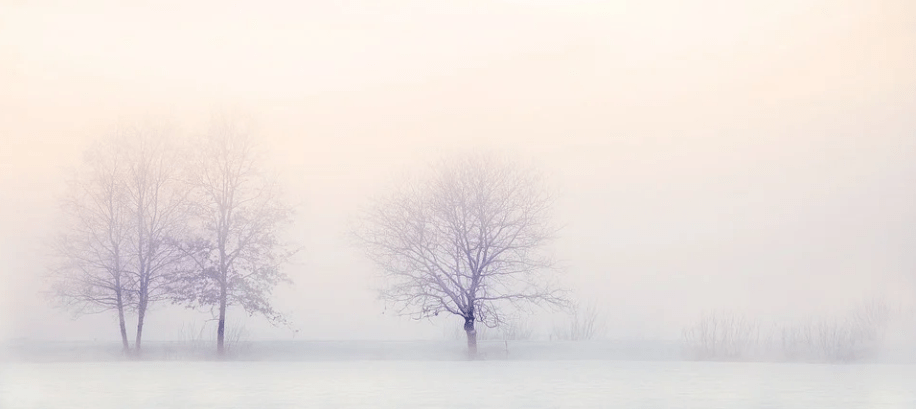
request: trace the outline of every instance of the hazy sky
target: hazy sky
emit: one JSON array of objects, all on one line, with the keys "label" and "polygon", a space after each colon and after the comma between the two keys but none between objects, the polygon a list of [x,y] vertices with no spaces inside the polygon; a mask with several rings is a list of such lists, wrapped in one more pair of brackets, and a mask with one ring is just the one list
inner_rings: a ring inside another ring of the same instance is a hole
[{"label": "hazy sky", "polygon": [[[773,317],[792,317],[832,310],[874,295],[908,301],[916,292],[916,3],[908,0],[628,1],[545,0],[519,1],[177,2],[35,2],[0,0],[0,338],[117,339],[116,325],[109,315],[73,320],[40,300],[43,240],[53,235],[56,206],[68,169],[78,165],[88,144],[122,121],[168,120],[190,133],[200,130],[212,110],[231,105],[257,117],[260,137],[292,200],[304,203],[290,233],[307,249],[289,270],[297,284],[278,291],[277,303],[301,330],[297,338],[417,338],[442,336],[440,326],[389,317],[375,300],[370,266],[345,244],[343,229],[356,208],[397,174],[441,155],[479,147],[505,150],[542,165],[559,191],[558,221],[566,226],[555,248],[569,268],[564,280],[584,298],[598,299],[616,335],[676,337],[678,329],[705,309],[734,308]],[[174,338],[183,324],[198,323],[208,316],[165,307],[152,312],[146,333],[150,339]],[[292,337],[257,320],[244,324],[262,337]]]}]

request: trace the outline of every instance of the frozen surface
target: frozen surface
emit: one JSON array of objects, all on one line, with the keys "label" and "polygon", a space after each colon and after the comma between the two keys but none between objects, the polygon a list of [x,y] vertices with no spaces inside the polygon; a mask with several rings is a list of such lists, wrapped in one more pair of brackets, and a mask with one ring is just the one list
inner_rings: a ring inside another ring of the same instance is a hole
[{"label": "frozen surface", "polygon": [[[466,359],[466,344],[462,342],[418,341],[259,341],[230,346],[230,354],[233,361],[361,361],[384,360],[407,361],[453,361]],[[479,343],[480,354],[487,360],[614,360],[637,361],[682,361],[685,357],[679,341],[641,340],[603,340],[574,342],[523,341],[484,341]],[[102,342],[23,342],[0,344],[0,362],[107,362],[124,360],[120,343]],[[191,361],[212,360],[215,346],[210,342],[191,343],[181,342],[145,342],[142,358],[147,361]],[[876,355],[857,363],[897,363],[916,364],[916,343],[905,345],[887,345]],[[780,357],[771,357],[775,362]]]},{"label": "frozen surface", "polygon": [[474,362],[440,361],[236,362],[136,362],[2,363],[0,369],[0,408],[87,408],[98,409],[121,408],[420,408],[683,408],[714,409],[768,408],[841,409],[916,408],[916,365],[833,365],[792,364],[580,361],[492,361]]},{"label": "frozen surface", "polygon": [[[382,360],[415,361],[466,360],[466,346],[465,342],[411,341],[261,341],[229,347],[233,361],[299,361]],[[677,342],[615,341],[578,342],[483,341],[478,344],[480,355],[488,360],[604,360],[608,359],[627,360],[681,360],[680,346]],[[20,342],[0,346],[0,361],[39,362],[86,361],[122,361],[123,357],[120,343],[70,342]],[[184,361],[209,360],[213,359],[214,343],[148,342],[144,344],[143,354],[144,360],[180,360]]]}]

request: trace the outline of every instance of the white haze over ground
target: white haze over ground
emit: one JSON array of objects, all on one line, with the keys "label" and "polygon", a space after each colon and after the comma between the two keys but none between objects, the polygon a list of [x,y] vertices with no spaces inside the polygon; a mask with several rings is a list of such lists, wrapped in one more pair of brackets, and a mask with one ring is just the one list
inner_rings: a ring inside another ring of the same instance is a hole
[{"label": "white haze over ground", "polygon": [[815,365],[586,361],[495,362],[451,362],[365,361],[361,362],[282,363],[175,363],[13,364],[0,369],[0,407],[14,409],[63,407],[75,409],[188,407],[197,409],[220,408],[405,408],[409,407],[462,408],[587,408],[610,407],[658,409],[801,409],[820,408],[843,409],[910,409],[916,401],[916,366],[884,365],[829,366]]},{"label": "white haze over ground", "polygon": [[[583,299],[593,299],[608,317],[609,337],[673,339],[704,310],[733,309],[766,319],[792,319],[836,311],[868,297],[911,306],[916,285],[916,3],[905,0],[793,0],[742,2],[652,0],[607,2],[589,1],[209,2],[5,1],[0,11],[0,340],[115,341],[118,336],[115,320],[107,314],[72,320],[39,297],[45,265],[42,243],[53,235],[57,201],[69,169],[78,165],[88,144],[123,121],[170,121],[186,133],[200,132],[211,110],[229,105],[257,118],[260,138],[292,201],[303,204],[289,234],[306,248],[287,270],[297,284],[277,290],[277,303],[299,330],[298,334],[231,311],[229,325],[244,325],[252,339],[439,339],[459,321],[414,322],[393,317],[376,301],[372,267],[345,245],[344,228],[357,208],[395,176],[439,156],[474,148],[500,149],[541,165],[558,191],[557,220],[565,226],[555,248],[567,267],[565,282]],[[148,340],[173,340],[202,325],[209,315],[161,305],[151,312],[145,327]],[[699,393],[735,368],[708,366],[660,368],[673,401],[689,371],[701,371]],[[320,379],[320,368],[266,368],[266,379],[288,379],[281,372]],[[62,367],[62,372],[87,373],[86,382],[102,382],[116,373],[102,367]],[[622,368],[596,366],[580,376],[584,383],[622,375]],[[782,378],[790,369],[760,369],[782,392],[797,387]],[[808,368],[843,386],[848,369]],[[58,388],[58,378],[37,381],[24,375],[23,388]],[[892,395],[902,380],[884,372],[910,369],[876,369]],[[228,391],[242,367],[227,365],[226,382],[206,381]],[[412,366],[389,382],[408,384],[420,380]],[[196,381],[196,365],[167,382]],[[450,386],[436,384],[429,399],[440,399]],[[489,378],[475,378],[468,388],[486,387]],[[167,367],[150,366],[151,376]]]}]

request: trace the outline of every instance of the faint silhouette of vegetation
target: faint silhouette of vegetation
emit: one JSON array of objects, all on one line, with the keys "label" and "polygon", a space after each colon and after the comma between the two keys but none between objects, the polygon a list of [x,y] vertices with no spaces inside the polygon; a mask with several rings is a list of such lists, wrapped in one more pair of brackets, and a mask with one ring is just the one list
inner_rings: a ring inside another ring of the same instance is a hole
[{"label": "faint silhouette of vegetation", "polygon": [[715,311],[710,313],[704,313],[695,324],[684,329],[682,333],[685,351],[690,358],[698,360],[741,360],[748,359],[760,342],[760,327],[757,321],[737,313],[726,311]]},{"label": "faint silhouette of vegetation", "polygon": [[[176,336],[176,341],[165,343],[162,354],[163,358],[169,360],[192,359],[206,359],[219,357],[212,350],[212,345],[216,340],[216,333],[206,324],[199,326],[193,323],[181,325]],[[251,350],[250,333],[244,325],[234,323],[226,329],[224,336],[225,344],[225,356],[229,358],[238,357]],[[216,320],[210,320],[209,322],[216,322]]]},{"label": "faint silhouette of vegetation", "polygon": [[720,311],[703,314],[697,322],[683,330],[682,349],[688,358],[698,360],[718,360],[729,361],[752,360],[770,360],[796,362],[828,362],[832,363],[851,362],[872,358],[876,355],[885,337],[893,312],[885,302],[872,300],[858,304],[838,316],[812,317],[798,322],[776,323],[764,326],[759,321],[737,313]]},{"label": "faint silhouette of vegetation", "polygon": [[[506,319],[496,327],[480,326],[477,330],[477,339],[480,341],[524,341],[533,339],[535,332],[529,320],[524,317],[515,317]],[[449,336],[451,339],[460,340],[465,338],[464,324],[456,325]]]},{"label": "faint silhouette of vegetation", "polygon": [[606,318],[599,312],[594,302],[590,302],[584,305],[577,303],[572,306],[565,322],[553,326],[550,333],[550,340],[569,341],[580,341],[597,339],[604,336],[607,330]]}]

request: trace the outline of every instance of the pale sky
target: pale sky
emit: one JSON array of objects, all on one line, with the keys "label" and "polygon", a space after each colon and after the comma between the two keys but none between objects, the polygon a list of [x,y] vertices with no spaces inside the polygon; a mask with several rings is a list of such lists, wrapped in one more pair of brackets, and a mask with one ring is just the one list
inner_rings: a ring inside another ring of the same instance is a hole
[{"label": "pale sky", "polygon": [[[565,226],[555,248],[568,267],[564,281],[584,299],[597,299],[615,335],[672,337],[703,310],[731,307],[764,317],[796,317],[841,308],[868,296],[912,301],[916,286],[916,3],[906,0],[651,1],[523,0],[507,1],[191,2],[63,2],[0,1],[0,339],[118,339],[116,324],[110,315],[74,319],[41,301],[42,241],[53,235],[57,201],[69,169],[78,166],[89,143],[123,121],[157,120],[175,122],[188,134],[200,129],[214,109],[231,105],[257,118],[260,138],[292,201],[304,203],[290,232],[306,249],[288,271],[297,284],[278,291],[277,302],[300,330],[297,339],[401,339],[442,337],[442,323],[411,322],[386,315],[374,297],[371,266],[344,243],[346,224],[358,207],[400,172],[423,166],[438,156],[476,148],[498,149],[541,165],[558,191],[557,221]],[[164,307],[152,312],[146,333],[149,339],[173,339],[184,324],[199,323],[208,316]],[[290,332],[250,319],[244,324],[261,338],[291,338]]]}]

